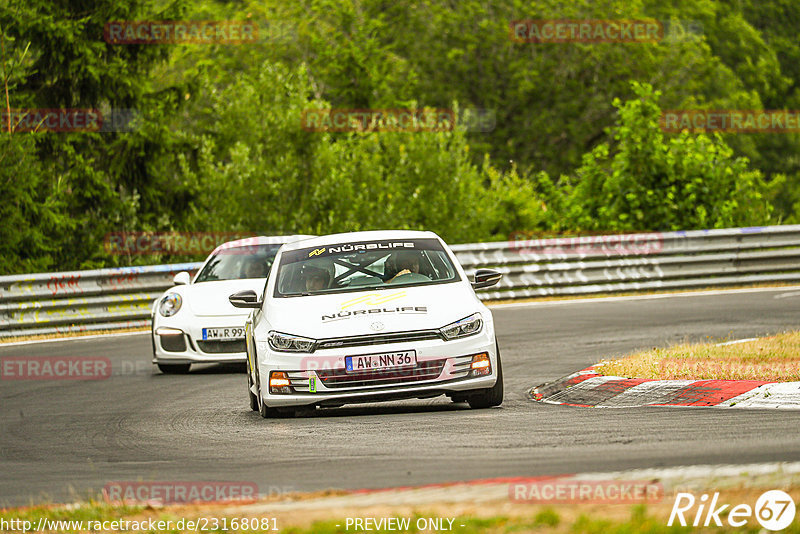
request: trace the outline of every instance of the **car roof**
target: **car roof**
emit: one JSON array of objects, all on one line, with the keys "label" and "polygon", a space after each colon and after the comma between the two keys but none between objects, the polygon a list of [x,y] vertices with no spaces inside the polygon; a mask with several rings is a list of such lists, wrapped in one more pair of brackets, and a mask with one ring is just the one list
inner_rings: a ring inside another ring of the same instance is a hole
[{"label": "car roof", "polygon": [[402,230],[376,230],[372,231],[353,232],[333,234],[311,238],[285,245],[283,250],[294,250],[304,248],[330,245],[334,244],[399,239],[410,239],[439,238],[434,232],[428,231]]},{"label": "car roof", "polygon": [[258,245],[283,244],[300,241],[315,237],[316,236],[297,234],[299,235],[277,236],[256,236],[227,242],[222,244],[215,248],[211,255],[215,254],[221,250],[226,249]]}]

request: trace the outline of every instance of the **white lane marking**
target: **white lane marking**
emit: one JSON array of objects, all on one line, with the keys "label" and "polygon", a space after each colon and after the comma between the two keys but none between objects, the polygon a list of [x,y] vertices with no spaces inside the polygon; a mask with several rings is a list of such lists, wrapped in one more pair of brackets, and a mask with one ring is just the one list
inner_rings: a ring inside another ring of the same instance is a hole
[{"label": "white lane marking", "polygon": [[[441,484],[422,485],[406,487],[357,490],[351,494],[330,496],[317,496],[312,494],[307,498],[299,499],[294,495],[275,501],[239,505],[235,508],[222,509],[219,513],[256,515],[291,510],[324,509],[382,505],[429,505],[434,502],[451,503],[460,503],[495,501],[508,501],[510,488],[517,484],[523,484],[542,479],[533,476],[511,482],[503,478],[477,479]],[[661,482],[666,493],[675,490],[688,491],[714,487],[725,488],[745,486],[755,488],[772,488],[788,484],[796,480],[800,472],[800,462],[771,462],[773,463],[699,465],[638,469],[622,471],[552,475],[563,482],[580,481],[623,481],[644,480]]]},{"label": "white lane marking", "polygon": [[776,299],[790,298],[791,297],[800,296],[800,291],[795,291],[793,292],[789,292],[774,296],[773,298]]},{"label": "white lane marking", "polygon": [[744,476],[749,478],[760,475],[773,475],[780,473],[788,475],[800,473],[800,462],[776,462],[772,463],[705,465],[682,466],[663,468],[647,468],[613,472],[580,474],[575,476],[584,479],[594,478],[601,480],[617,479],[640,480],[658,479],[666,483],[670,479],[703,478],[715,478]]},{"label": "white lane marking", "polygon": [[628,301],[643,300],[651,300],[669,298],[676,298],[700,296],[707,296],[742,293],[770,292],[783,291],[795,289],[800,289],[800,286],[783,286],[785,287],[767,288],[753,288],[703,291],[674,293],[662,293],[647,295],[636,295],[612,297],[604,297],[594,298],[588,297],[546,301],[536,301],[516,303],[489,304],[488,307],[497,309],[523,307],[544,306],[583,303]]},{"label": "white lane marking", "polygon": [[31,340],[5,343],[0,340],[0,349],[7,346],[16,346],[43,343],[60,342],[65,341],[88,340],[102,338],[121,337],[121,336],[150,334],[150,331],[146,331],[142,332],[126,332],[120,333],[98,334],[93,335],[58,338],[35,340]]},{"label": "white lane marking", "polygon": [[717,347],[730,345],[748,342],[753,341],[760,339],[761,338],[744,338],[746,339],[742,339],[724,342],[716,344]]}]

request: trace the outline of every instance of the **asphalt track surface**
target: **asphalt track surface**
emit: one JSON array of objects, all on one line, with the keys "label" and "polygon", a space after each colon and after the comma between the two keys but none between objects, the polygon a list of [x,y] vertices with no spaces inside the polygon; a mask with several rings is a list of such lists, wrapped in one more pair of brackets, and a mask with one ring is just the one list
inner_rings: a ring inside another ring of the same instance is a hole
[{"label": "asphalt track surface", "polygon": [[376,488],[513,476],[528,476],[700,464],[730,464],[800,460],[800,411],[693,408],[588,409],[535,403],[527,398],[528,388],[584,368],[604,356],[689,340],[736,339],[800,328],[800,287],[768,290],[633,300],[555,302],[493,309],[504,366],[506,397],[501,408],[471,411],[465,404],[451,404],[446,397],[321,410],[293,419],[265,420],[249,410],[242,367],[196,366],[188,376],[164,376],[152,367],[149,334],[0,347],[0,356],[103,356],[111,358],[114,370],[110,379],[93,381],[0,381],[0,505],[21,505],[44,501],[70,501],[92,494],[111,481],[254,481],[262,494],[335,488]]}]

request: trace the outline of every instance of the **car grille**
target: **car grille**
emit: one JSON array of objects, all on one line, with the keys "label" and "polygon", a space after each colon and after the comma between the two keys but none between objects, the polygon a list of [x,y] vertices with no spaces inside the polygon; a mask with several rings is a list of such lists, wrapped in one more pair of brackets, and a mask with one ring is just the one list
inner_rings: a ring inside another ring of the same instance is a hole
[{"label": "car grille", "polygon": [[169,352],[185,352],[187,348],[184,335],[161,335],[159,340],[163,350]]},{"label": "car grille", "polygon": [[[347,373],[342,369],[314,370],[315,374],[325,386],[328,394],[340,393],[344,394],[359,390],[364,391],[376,392],[382,389],[408,385],[413,385],[418,382],[434,380],[440,377],[447,359],[436,360],[419,362],[416,368],[375,371],[367,371],[359,373]],[[294,370],[287,371],[290,381],[290,386],[295,394],[302,394],[315,395],[309,391],[309,380],[307,371]],[[468,355],[450,358],[453,364],[450,379],[456,380],[469,378],[472,357]]]},{"label": "car grille", "polygon": [[245,352],[245,340],[211,341],[202,341],[198,340],[197,343],[201,351],[205,353],[211,353],[215,354],[222,353],[234,353]]},{"label": "car grille", "polygon": [[433,360],[418,363],[414,368],[393,369],[378,371],[369,371],[357,373],[347,373],[343,370],[321,370],[316,372],[322,383],[329,389],[387,385],[399,383],[405,383],[436,379],[441,373],[446,360]]},{"label": "car grille", "polygon": [[421,331],[398,332],[334,338],[330,338],[319,340],[316,345],[316,349],[325,349],[375,345],[379,345],[391,343],[411,342],[435,339],[443,339],[438,330],[419,330]]}]

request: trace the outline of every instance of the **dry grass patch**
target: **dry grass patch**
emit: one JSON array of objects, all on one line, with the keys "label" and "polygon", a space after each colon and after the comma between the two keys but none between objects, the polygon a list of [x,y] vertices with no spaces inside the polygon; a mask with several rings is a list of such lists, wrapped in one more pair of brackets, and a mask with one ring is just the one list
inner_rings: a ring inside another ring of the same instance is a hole
[{"label": "dry grass patch", "polygon": [[610,376],[653,379],[707,379],[730,380],[752,380],[781,382],[800,381],[800,332],[789,332],[745,342],[724,345],[701,343],[676,345],[665,349],[657,348],[629,355],[617,360],[602,360],[598,373]]}]

